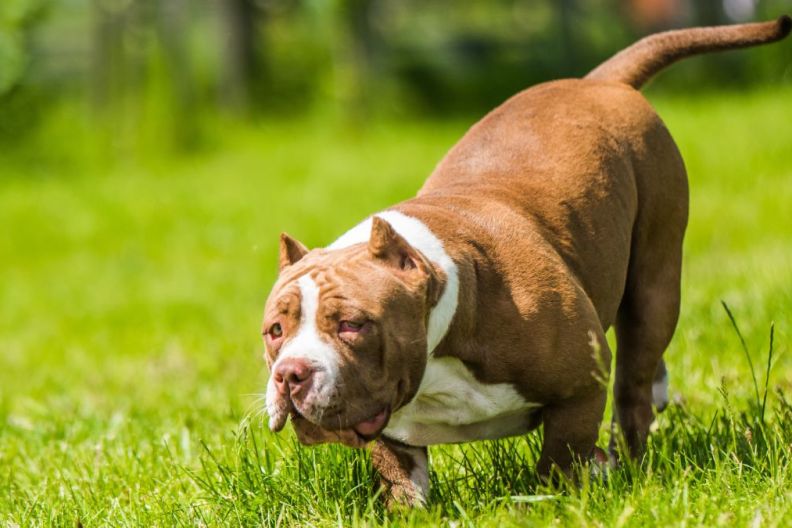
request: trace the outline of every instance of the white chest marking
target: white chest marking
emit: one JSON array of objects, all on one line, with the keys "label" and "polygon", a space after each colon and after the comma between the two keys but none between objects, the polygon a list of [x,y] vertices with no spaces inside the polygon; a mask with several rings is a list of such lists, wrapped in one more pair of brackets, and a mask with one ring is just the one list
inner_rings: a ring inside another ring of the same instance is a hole
[{"label": "white chest marking", "polygon": [[484,384],[479,382],[460,360],[448,357],[430,358],[418,392],[412,401],[393,415],[384,435],[411,445],[422,446],[443,443],[453,443],[484,439],[493,439],[521,434],[529,430],[531,411],[540,405],[526,401],[510,384]]},{"label": "white chest marking", "polygon": [[337,375],[339,357],[334,348],[321,337],[318,331],[316,321],[319,302],[319,287],[312,278],[306,274],[299,278],[297,282],[300,290],[301,298],[300,310],[301,314],[299,329],[293,338],[284,343],[275,365],[285,358],[294,357],[299,357],[313,362],[324,368],[332,376]]},{"label": "white chest marking", "polygon": [[[442,242],[424,223],[417,219],[396,211],[385,211],[374,215],[386,221],[412,246],[422,252],[425,257],[442,269],[446,276],[446,284],[440,299],[430,314],[427,331],[427,342],[429,355],[435,349],[445,335],[451,323],[457,307],[458,302],[459,282],[457,266],[445,250]],[[370,237],[372,220],[369,218],[351,229],[326,248],[332,250],[340,249],[368,241]]]}]

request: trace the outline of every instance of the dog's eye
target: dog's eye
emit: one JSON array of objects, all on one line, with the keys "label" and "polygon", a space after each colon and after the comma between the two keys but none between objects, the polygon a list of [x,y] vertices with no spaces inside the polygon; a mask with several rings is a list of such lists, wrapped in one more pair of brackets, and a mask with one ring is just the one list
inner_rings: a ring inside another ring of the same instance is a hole
[{"label": "dog's eye", "polygon": [[347,320],[339,322],[339,333],[347,333],[345,332],[354,333],[359,333],[364,327],[365,323],[360,323],[352,321],[345,321]]},{"label": "dog's eye", "polygon": [[283,331],[281,326],[280,323],[274,323],[270,328],[268,332],[267,333],[274,339],[280,338],[283,334]]}]

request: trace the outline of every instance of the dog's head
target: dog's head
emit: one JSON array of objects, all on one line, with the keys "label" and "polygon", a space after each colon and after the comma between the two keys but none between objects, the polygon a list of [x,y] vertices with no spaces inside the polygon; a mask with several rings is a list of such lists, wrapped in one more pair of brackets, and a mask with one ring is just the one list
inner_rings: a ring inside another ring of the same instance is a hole
[{"label": "dog's head", "polygon": [[439,299],[445,283],[445,274],[395,231],[387,221],[374,217],[368,241],[339,249],[316,249],[311,251],[285,234],[280,237],[280,275],[266,303],[263,326],[267,362],[270,369],[266,400],[272,431],[281,430],[290,414],[299,440],[304,443],[338,442],[360,448],[386,428],[391,413],[407,403],[416,393],[426,367],[428,322],[431,309]]}]

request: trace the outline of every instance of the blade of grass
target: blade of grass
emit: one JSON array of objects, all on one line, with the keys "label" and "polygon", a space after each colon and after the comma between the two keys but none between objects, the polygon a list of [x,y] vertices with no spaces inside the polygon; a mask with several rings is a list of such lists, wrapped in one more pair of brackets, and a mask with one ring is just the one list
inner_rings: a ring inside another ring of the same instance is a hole
[{"label": "blade of grass", "polygon": [[721,303],[726,312],[739,339],[746,358],[748,362],[755,391],[756,403],[757,407],[761,407],[761,399],[759,393],[758,384],[753,363],[747,346],[744,338],[736,322],[735,317],[725,301],[721,300]]},{"label": "blade of grass", "polygon": [[764,425],[765,419],[765,414],[768,391],[769,379],[773,356],[774,344],[774,331],[775,323],[771,321],[770,330],[770,335],[768,355],[764,388],[764,394],[762,399],[761,412],[761,421]]}]

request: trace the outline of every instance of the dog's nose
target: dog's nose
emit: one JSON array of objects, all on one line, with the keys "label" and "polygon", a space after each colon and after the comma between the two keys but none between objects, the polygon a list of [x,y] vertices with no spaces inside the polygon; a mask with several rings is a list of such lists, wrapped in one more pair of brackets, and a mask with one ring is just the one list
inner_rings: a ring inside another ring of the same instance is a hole
[{"label": "dog's nose", "polygon": [[314,370],[309,363],[305,360],[297,358],[284,358],[276,367],[273,373],[275,383],[279,393],[284,396],[289,395],[293,398],[298,396],[307,391],[310,387]]}]

